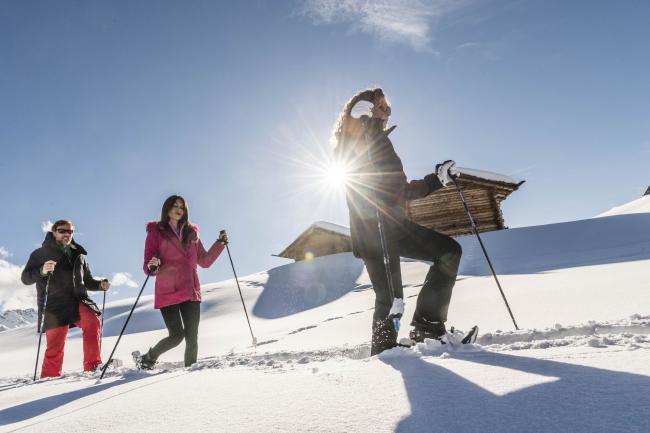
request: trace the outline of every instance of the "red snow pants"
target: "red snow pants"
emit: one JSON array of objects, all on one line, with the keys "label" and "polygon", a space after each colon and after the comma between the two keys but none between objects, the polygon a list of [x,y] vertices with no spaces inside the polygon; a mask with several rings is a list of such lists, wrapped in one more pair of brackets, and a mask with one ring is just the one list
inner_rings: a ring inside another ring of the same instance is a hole
[{"label": "red snow pants", "polygon": [[[80,320],[75,323],[77,327],[81,328],[83,336],[83,347],[84,359],[83,363],[84,371],[92,371],[101,363],[100,346],[100,322],[95,312],[86,305],[80,302],[79,306]],[[57,377],[61,375],[64,356],[64,348],[69,327],[68,325],[51,329],[46,331],[46,350],[42,365],[41,378],[52,377]]]}]

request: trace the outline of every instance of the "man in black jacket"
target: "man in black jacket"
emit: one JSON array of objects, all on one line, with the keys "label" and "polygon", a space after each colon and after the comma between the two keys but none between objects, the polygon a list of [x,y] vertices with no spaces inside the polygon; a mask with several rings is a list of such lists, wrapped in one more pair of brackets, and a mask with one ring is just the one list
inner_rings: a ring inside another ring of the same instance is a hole
[{"label": "man in black jacket", "polygon": [[93,371],[101,364],[99,308],[89,297],[87,291],[109,290],[110,285],[108,281],[94,278],[85,257],[87,253],[84,248],[73,240],[74,226],[69,220],[59,220],[53,224],[51,231],[47,233],[41,247],[31,254],[21,276],[22,282],[27,285],[36,283],[37,293],[39,332],[46,331],[46,350],[42,365],[41,378],[61,376],[67,330],[78,325],[83,331],[84,371]]},{"label": "man in black jacket", "polygon": [[[450,237],[414,223],[407,216],[407,200],[424,197],[450,182],[449,174],[456,172],[454,161],[446,161],[436,167],[436,173],[428,175],[423,179],[407,182],[402,163],[388,137],[393,128],[385,130],[391,111],[388,101],[380,88],[360,92],[349,100],[340,116],[334,135],[338,144],[335,151],[338,161],[346,167],[347,175],[346,185],[353,253],[363,259],[376,294],[371,351],[373,355],[396,345],[397,333],[393,319],[401,317],[404,308],[400,264],[400,256],[433,262],[420,292],[412,322],[411,338],[420,342],[427,338],[439,338],[446,332],[445,323],[462,252],[459,243]],[[354,114],[356,109],[366,103],[366,108]],[[381,223],[383,236],[379,229]]]}]

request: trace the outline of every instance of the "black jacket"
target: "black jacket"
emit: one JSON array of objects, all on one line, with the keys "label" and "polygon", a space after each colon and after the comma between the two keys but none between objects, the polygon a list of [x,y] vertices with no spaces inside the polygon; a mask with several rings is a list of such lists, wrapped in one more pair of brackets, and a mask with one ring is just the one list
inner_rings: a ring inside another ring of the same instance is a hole
[{"label": "black jacket", "polygon": [[404,228],[404,221],[408,220],[407,211],[407,200],[421,198],[444,186],[435,174],[429,174],[424,179],[407,182],[402,163],[387,135],[391,131],[381,134],[371,143],[368,153],[360,155],[345,154],[338,149],[337,156],[344,159],[349,171],[347,182],[347,201],[349,212],[353,254],[358,257],[381,257],[382,253],[377,220],[377,205],[382,211],[382,219],[389,248],[391,242],[400,237]]},{"label": "black jacket", "polygon": [[[66,325],[74,327],[74,323],[80,320],[78,304],[83,301],[99,314],[99,310],[95,304],[89,297],[87,291],[95,291],[100,290],[101,280],[95,279],[85,258],[86,252],[84,248],[73,240],[71,259],[66,255],[56,242],[51,232],[46,235],[41,247],[32,252],[21,276],[22,282],[27,285],[36,284],[39,320],[44,316],[43,331]],[[46,286],[48,278],[40,273],[43,264],[49,260],[54,260],[57,264],[49,279],[47,305],[44,305]]]}]

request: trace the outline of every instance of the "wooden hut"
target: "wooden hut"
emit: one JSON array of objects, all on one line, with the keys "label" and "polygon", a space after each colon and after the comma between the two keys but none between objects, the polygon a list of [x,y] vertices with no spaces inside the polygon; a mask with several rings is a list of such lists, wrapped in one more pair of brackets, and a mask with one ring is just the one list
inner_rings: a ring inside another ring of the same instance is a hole
[{"label": "wooden hut", "polygon": [[[463,168],[459,168],[460,174],[457,181],[480,232],[484,232],[505,229],[506,227],[500,203],[525,182],[518,182],[507,176],[485,171]],[[436,191],[425,198],[409,201],[408,211],[410,218],[419,224],[450,236],[460,236],[472,233],[467,214],[455,186],[452,183],[446,187]]]},{"label": "wooden hut", "polygon": [[[480,170],[460,168],[460,174],[457,181],[480,232],[499,230],[506,228],[501,206],[502,201],[519,188],[525,181],[518,182],[507,176]],[[472,233],[467,214],[455,186],[451,184],[424,198],[410,201],[408,205],[409,218],[419,224],[450,236],[460,236]],[[350,231],[347,227],[321,221],[315,223],[302,233],[296,240],[277,256],[293,259],[297,261],[327,255],[351,251]]]},{"label": "wooden hut", "polygon": [[328,222],[318,221],[312,225],[306,230],[292,243],[276,256],[293,259],[297,261],[344,252],[348,252],[352,250],[350,236],[350,232],[349,228]]}]

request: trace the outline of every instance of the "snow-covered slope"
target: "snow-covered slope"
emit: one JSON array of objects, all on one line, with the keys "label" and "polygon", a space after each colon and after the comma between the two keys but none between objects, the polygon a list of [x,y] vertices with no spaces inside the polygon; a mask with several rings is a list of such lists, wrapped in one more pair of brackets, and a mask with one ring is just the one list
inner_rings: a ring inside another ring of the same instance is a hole
[{"label": "snow-covered slope", "polygon": [[[96,376],[81,373],[81,342],[78,330],[70,332],[64,366],[66,377],[31,384],[37,337],[32,326],[0,332],[0,431],[135,431],[183,431],[450,432],[646,432],[650,417],[647,407],[650,380],[650,215],[634,214],[488,233],[482,235],[521,330],[515,331],[474,237],[461,238],[464,255],[449,314],[449,323],[465,330],[477,323],[482,332],[475,346],[442,346],[433,341],[409,350],[397,349],[369,358],[369,338],[374,296],[362,262],[347,253],[286,265],[240,279],[259,346],[253,347],[234,280],[205,285],[199,343],[200,362],[188,370],[181,367],[183,344],[162,356],[160,371],[136,372],[129,359],[131,350],[144,350],[166,335],[160,314],[152,308],[152,296],[143,296],[116,353],[126,366],[110,372],[101,384],[95,384]],[[401,337],[407,335],[416,297],[429,266],[425,263],[404,259],[402,264],[407,306]],[[107,303],[103,352],[107,357],[129,312],[132,299]]]},{"label": "snow-covered slope", "polygon": [[595,218],[611,216],[618,215],[640,213],[650,213],[650,195],[645,195],[645,196],[622,205],[614,207],[607,211],[596,216]]},{"label": "snow-covered slope", "polygon": [[17,309],[5,311],[4,313],[0,313],[0,332],[19,327],[35,324],[37,320],[37,313],[35,309],[31,308],[29,309]]}]

